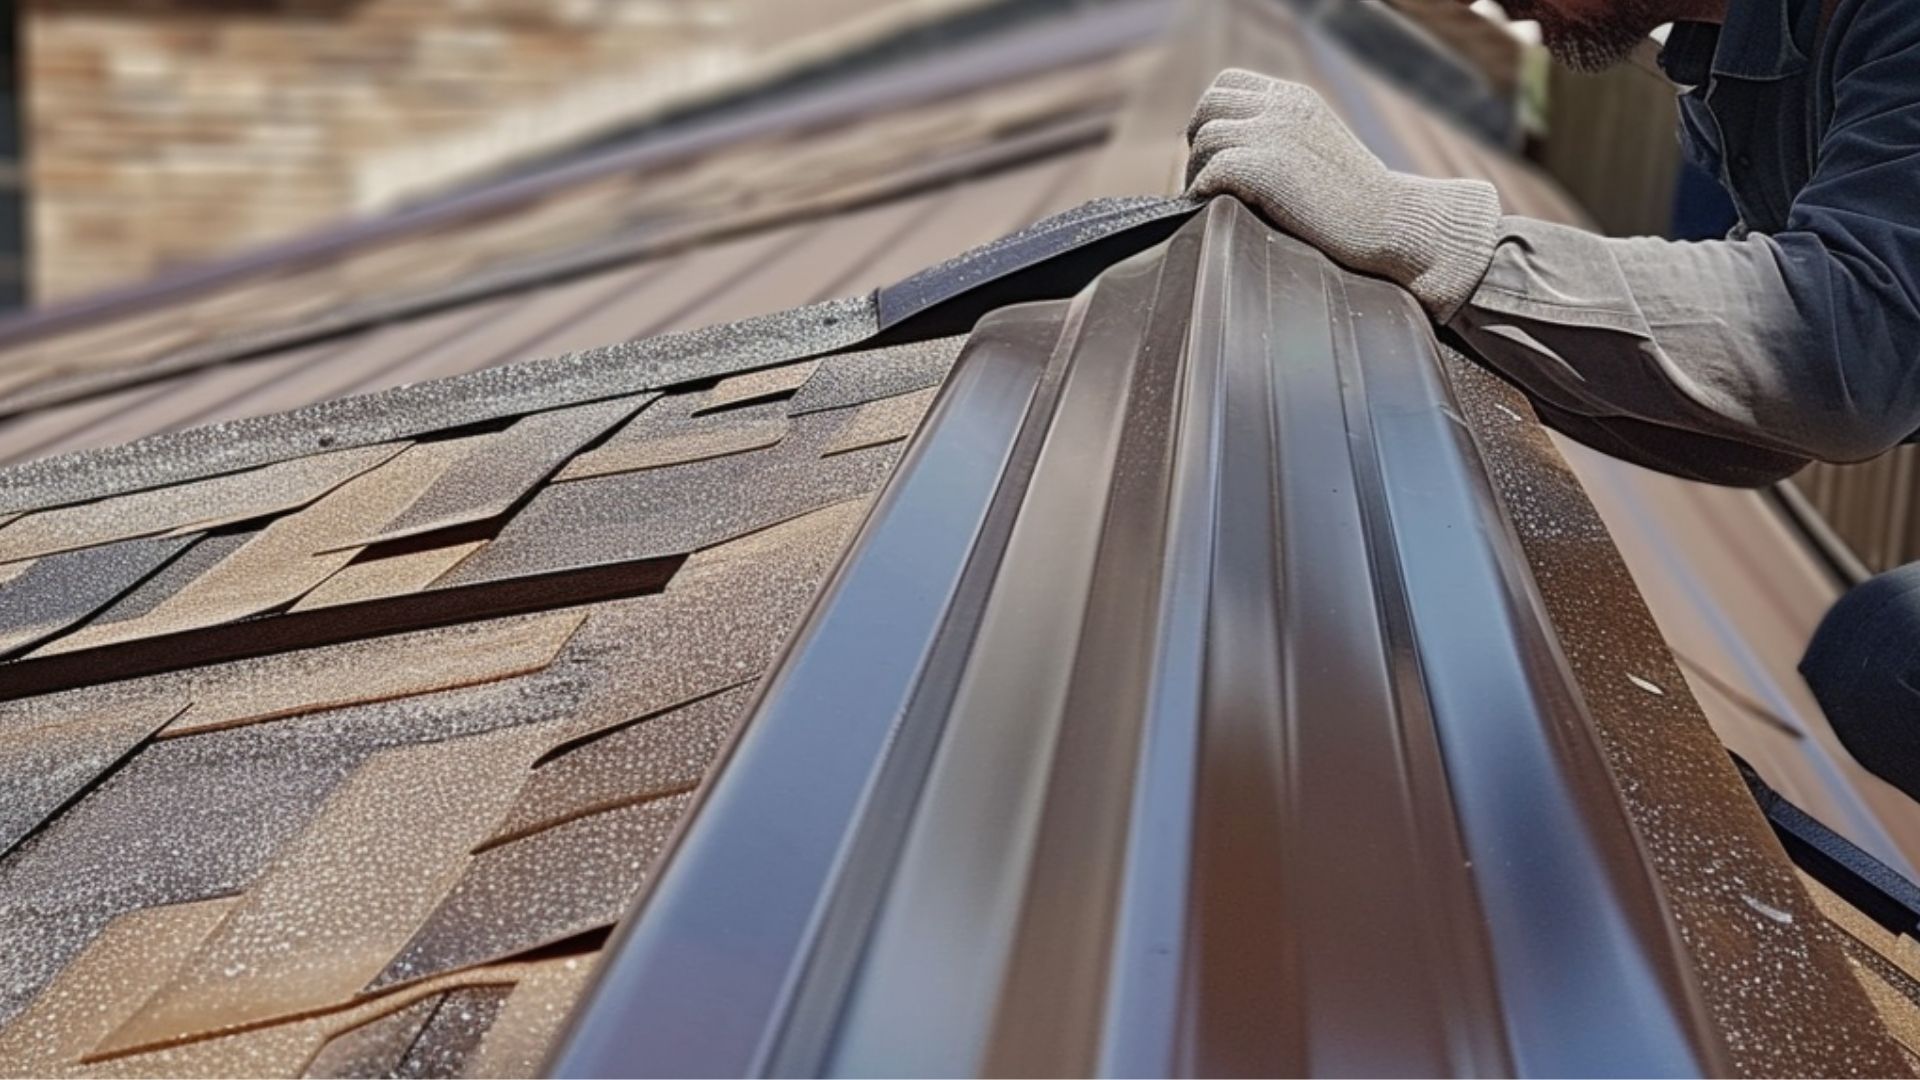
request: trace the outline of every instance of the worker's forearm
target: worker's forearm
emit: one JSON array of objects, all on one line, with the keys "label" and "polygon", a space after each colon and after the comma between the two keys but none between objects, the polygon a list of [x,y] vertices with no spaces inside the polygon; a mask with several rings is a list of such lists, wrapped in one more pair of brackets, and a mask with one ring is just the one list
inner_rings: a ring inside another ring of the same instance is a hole
[{"label": "worker's forearm", "polygon": [[1831,326],[1830,312],[1797,298],[1783,267],[1783,247],[1769,238],[1689,244],[1650,239],[1618,240],[1524,219],[1508,218],[1490,272],[1468,306],[1449,324],[1489,363],[1556,410],[1601,421],[1621,418],[1755,449],[1754,464],[1762,473],[1789,466],[1797,458],[1867,457],[1888,441],[1887,395],[1901,392],[1906,376],[1885,366],[1912,362],[1869,341],[1849,350],[1845,327]]}]

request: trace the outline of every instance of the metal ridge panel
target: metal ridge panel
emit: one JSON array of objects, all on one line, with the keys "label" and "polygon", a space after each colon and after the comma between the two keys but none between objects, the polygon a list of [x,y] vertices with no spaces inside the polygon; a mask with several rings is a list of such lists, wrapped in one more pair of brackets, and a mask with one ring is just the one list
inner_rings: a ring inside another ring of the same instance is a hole
[{"label": "metal ridge panel", "polygon": [[[724,977],[729,969],[771,975],[789,962],[831,873],[844,836],[827,828],[789,829],[780,823],[850,822],[875,800],[899,805],[917,789],[911,775],[874,789],[874,765],[883,745],[910,759],[930,754],[940,715],[936,702],[919,711],[918,738],[895,730],[894,716],[912,709],[923,666],[948,622],[963,626],[975,621],[1014,510],[999,494],[1023,484],[1043,435],[1057,383],[1043,350],[1056,334],[1050,310],[1015,307],[983,323],[929,415],[924,436],[914,443],[828,590],[835,599],[816,608],[760,706],[760,715],[783,718],[759,724],[731,754],[733,763],[701,797],[711,823],[681,858],[691,869],[657,894],[656,907],[672,918],[627,926],[633,960],[609,968],[559,1072],[620,1073],[636,1066],[666,1072],[745,1072],[778,1007],[781,985],[762,977],[749,985]],[[635,993],[667,1011],[647,1019],[653,1031],[680,1028],[688,1040],[639,1065],[622,1031]],[[784,688],[836,681],[852,699],[832,731],[808,731],[809,711]],[[732,892],[718,907],[708,883],[724,883],[743,859],[781,867],[782,892],[753,895]],[[669,991],[657,981],[668,969],[683,970],[692,980]],[[714,949],[737,955],[720,968],[704,964]],[[764,775],[779,775],[780,788],[768,790],[757,781]],[[866,632],[884,611],[885,633]]]},{"label": "metal ridge panel", "polygon": [[[1397,289],[1343,273],[1223,199],[1160,248],[1118,264],[1073,301],[1012,307],[984,320],[882,501],[787,653],[652,892],[627,922],[551,1066],[558,1075],[889,1074],[1710,1074],[1901,1069],[1901,1062],[1810,917],[1806,897],[1756,880],[1763,907],[1669,905],[1669,871],[1648,854],[1587,709],[1587,697],[1421,315]],[[1775,978],[1832,988],[1831,1001],[1750,1001],[1701,965],[1781,965]],[[1753,941],[1765,909],[1787,914],[1776,939]]]},{"label": "metal ridge panel", "polygon": [[1062,297],[1072,295],[1090,274],[1077,281],[1059,265],[1061,256],[1069,254],[1103,270],[1116,256],[1100,249],[1100,242],[1120,237],[1135,250],[1165,237],[1199,207],[1185,197],[1142,197],[1098,199],[965,253],[878,291],[876,298],[880,328],[886,330],[969,293],[976,294],[965,315],[949,315],[949,326],[962,332],[981,315],[999,305],[984,287],[998,281],[1026,300],[1057,298],[1045,289],[1036,294],[1033,279],[1016,276],[1045,264],[1045,277],[1054,290],[1066,289]]}]

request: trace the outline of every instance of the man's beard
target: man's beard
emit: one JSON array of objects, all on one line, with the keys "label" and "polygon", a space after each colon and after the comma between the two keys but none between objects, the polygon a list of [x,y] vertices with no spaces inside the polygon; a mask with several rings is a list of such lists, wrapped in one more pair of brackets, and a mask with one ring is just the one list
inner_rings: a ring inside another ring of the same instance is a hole
[{"label": "man's beard", "polygon": [[1657,27],[1668,21],[1655,8],[1656,0],[1614,0],[1605,15],[1591,18],[1574,18],[1539,0],[1505,0],[1503,6],[1513,19],[1538,21],[1546,47],[1561,62],[1576,70],[1591,73],[1602,72],[1627,60]]}]

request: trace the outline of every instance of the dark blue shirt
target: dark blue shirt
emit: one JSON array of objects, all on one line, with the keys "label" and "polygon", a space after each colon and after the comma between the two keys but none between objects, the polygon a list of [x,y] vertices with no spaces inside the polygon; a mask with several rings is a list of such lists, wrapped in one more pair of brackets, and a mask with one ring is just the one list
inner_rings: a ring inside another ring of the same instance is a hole
[{"label": "dark blue shirt", "polygon": [[1550,423],[1610,451],[1674,473],[1751,485],[1791,473],[1807,460],[1856,461],[1875,456],[1920,432],[1920,0],[1839,0],[1823,30],[1823,0],[1732,0],[1725,25],[1677,25],[1660,62],[1681,93],[1682,138],[1690,158],[1719,178],[1735,200],[1743,222],[1733,238],[1693,245],[1652,239],[1610,240],[1513,218],[1485,285],[1454,325],[1492,364],[1531,392]]}]

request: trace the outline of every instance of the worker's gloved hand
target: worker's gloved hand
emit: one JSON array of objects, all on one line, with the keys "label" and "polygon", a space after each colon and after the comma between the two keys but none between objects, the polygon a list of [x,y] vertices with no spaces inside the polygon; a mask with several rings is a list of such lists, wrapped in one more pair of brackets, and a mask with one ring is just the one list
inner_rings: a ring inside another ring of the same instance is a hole
[{"label": "worker's gloved hand", "polygon": [[1492,262],[1501,207],[1494,187],[1475,180],[1441,181],[1392,172],[1359,141],[1311,88],[1236,69],[1223,72],[1202,98],[1189,127],[1190,159],[1188,173],[1189,193],[1205,197],[1226,194],[1237,196],[1284,230],[1317,247],[1344,267],[1390,279],[1413,293],[1437,321],[1446,323],[1469,301]]}]

